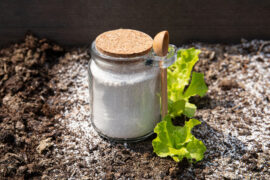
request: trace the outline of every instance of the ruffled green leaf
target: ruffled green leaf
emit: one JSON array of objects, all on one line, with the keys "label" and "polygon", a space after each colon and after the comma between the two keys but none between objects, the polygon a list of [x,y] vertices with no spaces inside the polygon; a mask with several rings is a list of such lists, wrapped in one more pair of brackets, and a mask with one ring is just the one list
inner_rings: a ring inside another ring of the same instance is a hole
[{"label": "ruffled green leaf", "polygon": [[184,97],[187,98],[188,98],[195,95],[200,95],[201,97],[205,95],[208,89],[205,83],[204,79],[204,75],[200,73],[194,72],[192,74],[192,79],[190,84],[184,94]]},{"label": "ruffled green leaf", "polygon": [[200,52],[201,51],[193,48],[189,48],[191,49],[182,49],[178,51],[177,59],[175,63],[168,68],[168,77],[167,75],[168,83],[168,98],[174,101],[177,101],[178,99],[183,97],[183,92],[186,85],[188,85],[190,78],[191,72],[193,68],[193,67],[198,60],[199,58],[198,56]]},{"label": "ruffled green leaf", "polygon": [[168,102],[169,100],[168,106],[169,114],[173,117],[179,116],[183,114],[190,118],[193,117],[196,111],[196,105],[189,103],[189,97],[197,95],[204,96],[208,89],[205,83],[203,74],[199,73],[193,72],[191,81],[190,85],[186,88],[189,83],[191,75],[192,70],[196,62],[198,61],[199,57],[200,50],[195,49],[191,48],[189,49],[182,49],[178,51],[178,56],[176,61],[173,65],[168,68],[167,82],[168,90]]},{"label": "ruffled green leaf", "polygon": [[194,137],[191,132],[192,128],[197,125],[201,124],[201,122],[195,119],[190,119],[189,121],[185,122],[185,126],[181,127],[181,126],[173,126],[170,116],[166,116],[160,123],[159,122],[154,130],[157,136],[152,142],[153,147],[156,154],[161,157],[165,157],[169,156],[173,158],[177,162],[181,161],[183,158],[187,158],[191,162],[196,162],[202,160],[206,149],[205,145],[199,140]]}]

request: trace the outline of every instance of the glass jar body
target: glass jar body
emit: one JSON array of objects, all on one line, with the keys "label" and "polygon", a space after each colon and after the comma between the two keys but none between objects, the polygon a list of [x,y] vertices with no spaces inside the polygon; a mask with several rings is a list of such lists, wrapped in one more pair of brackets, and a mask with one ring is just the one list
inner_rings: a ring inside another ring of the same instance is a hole
[{"label": "glass jar body", "polygon": [[92,124],[97,132],[101,135],[112,140],[125,141],[137,141],[145,138],[152,134],[155,126],[161,119],[160,112],[160,71],[159,67],[155,67],[148,65],[144,59],[140,59],[129,61],[118,61],[105,59],[91,53],[92,56],[88,66],[89,78],[90,105],[91,107],[91,118]]}]

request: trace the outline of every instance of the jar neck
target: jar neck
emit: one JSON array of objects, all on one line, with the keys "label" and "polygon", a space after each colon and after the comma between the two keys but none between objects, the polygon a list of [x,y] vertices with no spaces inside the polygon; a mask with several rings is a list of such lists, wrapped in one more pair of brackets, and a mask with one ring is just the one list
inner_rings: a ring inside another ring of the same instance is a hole
[{"label": "jar neck", "polygon": [[159,68],[157,67],[153,67],[146,64],[144,60],[129,62],[120,62],[108,61],[101,59],[97,57],[92,57],[93,63],[100,68],[105,70],[108,71],[123,73],[134,73],[147,70],[147,69],[154,68]]}]

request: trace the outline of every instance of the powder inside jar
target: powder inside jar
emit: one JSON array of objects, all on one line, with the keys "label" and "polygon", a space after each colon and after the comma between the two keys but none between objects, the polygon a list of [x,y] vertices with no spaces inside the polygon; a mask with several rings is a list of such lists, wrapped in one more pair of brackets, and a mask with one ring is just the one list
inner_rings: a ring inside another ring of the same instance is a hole
[{"label": "powder inside jar", "polygon": [[139,72],[127,73],[120,70],[125,67],[118,67],[119,69],[118,73],[113,73],[105,71],[97,66],[93,61],[90,67],[93,75],[93,122],[97,129],[104,135],[114,138],[135,138],[140,137],[152,132],[156,124],[160,119],[160,110],[159,97],[158,95],[160,87],[160,73],[159,68],[146,68]]}]

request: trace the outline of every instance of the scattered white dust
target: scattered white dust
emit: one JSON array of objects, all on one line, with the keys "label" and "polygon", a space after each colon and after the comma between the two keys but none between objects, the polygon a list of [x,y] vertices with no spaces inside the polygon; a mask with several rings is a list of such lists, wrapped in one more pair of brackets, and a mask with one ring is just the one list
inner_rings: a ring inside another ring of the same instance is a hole
[{"label": "scattered white dust", "polygon": [[[209,89],[208,93],[210,97],[224,97],[224,99],[213,100],[210,104],[211,109],[207,108],[198,109],[197,116],[201,117],[202,125],[193,132],[197,137],[208,137],[203,140],[208,149],[205,155],[205,159],[202,163],[208,166],[203,172],[210,171],[210,173],[204,177],[211,179],[217,179],[224,177],[234,179],[248,179],[257,177],[270,177],[262,171],[254,172],[249,169],[242,159],[248,151],[255,151],[258,155],[257,168],[269,168],[269,162],[264,162],[268,159],[269,153],[270,131],[270,108],[269,104],[270,92],[270,59],[262,53],[250,55],[232,54],[225,56],[228,60],[219,64],[220,69],[217,67],[216,71],[230,79],[234,79],[241,84],[242,88],[237,88],[232,91],[221,91],[218,80],[209,85]],[[68,87],[68,91],[61,94],[61,99],[68,104],[62,114],[60,121],[67,130],[63,144],[68,144],[64,149],[63,161],[69,161],[70,157],[76,154],[77,159],[81,159],[86,162],[86,167],[91,168],[91,172],[98,179],[106,173],[98,166],[95,167],[95,163],[102,159],[101,152],[94,151],[90,155],[89,151],[96,148],[96,146],[110,148],[114,151],[111,144],[99,137],[91,125],[90,118],[87,66],[87,60],[84,52],[69,56],[70,61],[59,72],[59,81],[64,84],[73,83]],[[87,177],[89,174],[77,168],[79,163],[75,162],[71,168],[70,166],[71,179]],[[247,65],[244,72],[242,70],[243,60],[247,60]],[[194,165],[187,170],[192,173]],[[213,64],[212,68],[216,68],[217,64]],[[227,72],[227,68],[235,70]],[[223,114],[227,115],[225,120]],[[267,169],[263,171],[270,173]],[[258,62],[258,58],[263,60]]]}]

